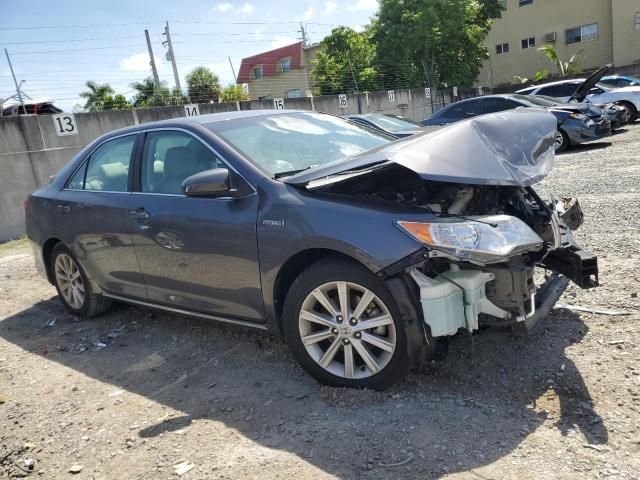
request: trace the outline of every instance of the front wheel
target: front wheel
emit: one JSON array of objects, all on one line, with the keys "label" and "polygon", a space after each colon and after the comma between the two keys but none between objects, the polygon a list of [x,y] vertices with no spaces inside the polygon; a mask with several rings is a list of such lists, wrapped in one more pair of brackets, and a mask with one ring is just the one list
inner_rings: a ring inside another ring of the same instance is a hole
[{"label": "front wheel", "polygon": [[63,243],[58,243],[53,249],[51,257],[51,270],[53,273],[54,283],[59,295],[59,297],[66,309],[73,314],[84,318],[88,318],[96,315],[108,309],[110,305],[110,301],[92,292],[91,287],[86,275],[73,253]]},{"label": "front wheel", "polygon": [[568,148],[569,144],[569,139],[566,133],[563,130],[559,129],[556,132],[554,140],[554,147],[556,154],[564,151]]},{"label": "front wheel", "polygon": [[291,286],[285,302],[283,323],[286,340],[295,358],[306,371],[321,383],[333,386],[359,388],[386,389],[404,378],[411,368],[407,347],[406,331],[395,301],[385,286],[384,282],[360,266],[347,260],[337,259],[326,259],[313,264],[302,273]]}]

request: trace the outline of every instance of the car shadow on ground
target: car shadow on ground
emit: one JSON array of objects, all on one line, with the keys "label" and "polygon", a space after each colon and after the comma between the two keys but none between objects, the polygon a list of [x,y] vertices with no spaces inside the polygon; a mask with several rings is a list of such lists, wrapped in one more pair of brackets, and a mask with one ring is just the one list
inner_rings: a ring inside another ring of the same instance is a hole
[{"label": "car shadow on ground", "polygon": [[98,318],[80,321],[66,313],[55,298],[35,305],[0,322],[0,337],[29,352],[41,355],[92,378],[139,395],[179,411],[179,415],[160,421],[141,422],[137,435],[147,439],[184,428],[201,419],[221,421],[251,441],[268,448],[284,450],[339,478],[436,478],[448,472],[471,470],[488,464],[516,450],[527,436],[541,428],[557,429],[561,435],[583,435],[589,444],[606,444],[609,435],[593,405],[581,373],[565,353],[567,348],[583,339],[589,329],[577,315],[565,310],[555,310],[536,334],[519,339],[502,330],[488,329],[471,338],[464,335],[455,338],[445,361],[431,363],[385,393],[321,387],[296,366],[281,338],[267,334],[120,305]]}]

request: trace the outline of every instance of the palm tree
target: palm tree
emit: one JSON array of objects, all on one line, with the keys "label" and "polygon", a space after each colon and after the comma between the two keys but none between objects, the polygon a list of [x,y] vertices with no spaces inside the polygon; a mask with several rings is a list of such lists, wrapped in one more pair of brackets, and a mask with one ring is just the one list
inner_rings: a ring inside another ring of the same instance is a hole
[{"label": "palm tree", "polygon": [[133,103],[135,107],[142,107],[147,106],[149,100],[153,95],[157,88],[166,88],[166,82],[161,82],[159,86],[156,87],[155,83],[152,77],[148,77],[140,81],[131,83],[129,86],[137,92],[133,99]]},{"label": "palm tree", "polygon": [[537,50],[544,53],[548,60],[556,66],[559,75],[563,77],[574,74],[579,72],[584,56],[584,50],[582,49],[577,53],[570,57],[570,59],[566,62],[562,61],[558,56],[553,45],[549,44],[545,44]]},{"label": "palm tree", "polygon": [[221,91],[218,76],[208,68],[202,66],[194,68],[186,77],[188,96],[191,102],[198,103],[208,103],[218,101]]},{"label": "palm tree", "polygon": [[102,111],[105,100],[110,97],[115,93],[112,87],[107,83],[99,85],[94,81],[87,81],[85,84],[89,91],[80,92],[79,97],[87,99],[84,108],[90,111]]}]

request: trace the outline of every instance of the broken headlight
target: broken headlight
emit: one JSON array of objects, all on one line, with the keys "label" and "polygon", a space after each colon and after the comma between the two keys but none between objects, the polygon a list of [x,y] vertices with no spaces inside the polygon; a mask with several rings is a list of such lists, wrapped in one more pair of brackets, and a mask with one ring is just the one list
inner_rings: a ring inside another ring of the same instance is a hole
[{"label": "broken headlight", "polygon": [[398,221],[397,225],[410,236],[434,249],[465,260],[483,263],[495,263],[504,261],[506,257],[527,251],[536,251],[542,249],[543,241],[531,228],[518,218],[506,215],[464,217],[464,219],[447,217],[425,222]]}]

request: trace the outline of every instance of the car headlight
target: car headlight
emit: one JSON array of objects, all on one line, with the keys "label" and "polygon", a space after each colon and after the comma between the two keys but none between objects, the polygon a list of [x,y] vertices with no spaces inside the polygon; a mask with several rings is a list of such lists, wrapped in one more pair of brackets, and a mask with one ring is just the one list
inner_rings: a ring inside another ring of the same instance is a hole
[{"label": "car headlight", "polygon": [[506,215],[466,217],[463,221],[459,218],[439,218],[429,222],[398,221],[397,225],[406,233],[413,238],[436,250],[446,253],[464,260],[486,263],[504,262],[506,257],[527,251],[539,251],[542,247],[543,241],[531,228],[518,218]]},{"label": "car headlight", "polygon": [[589,119],[590,118],[585,115],[577,113],[570,113],[569,118],[576,119],[576,120],[585,121]]}]

